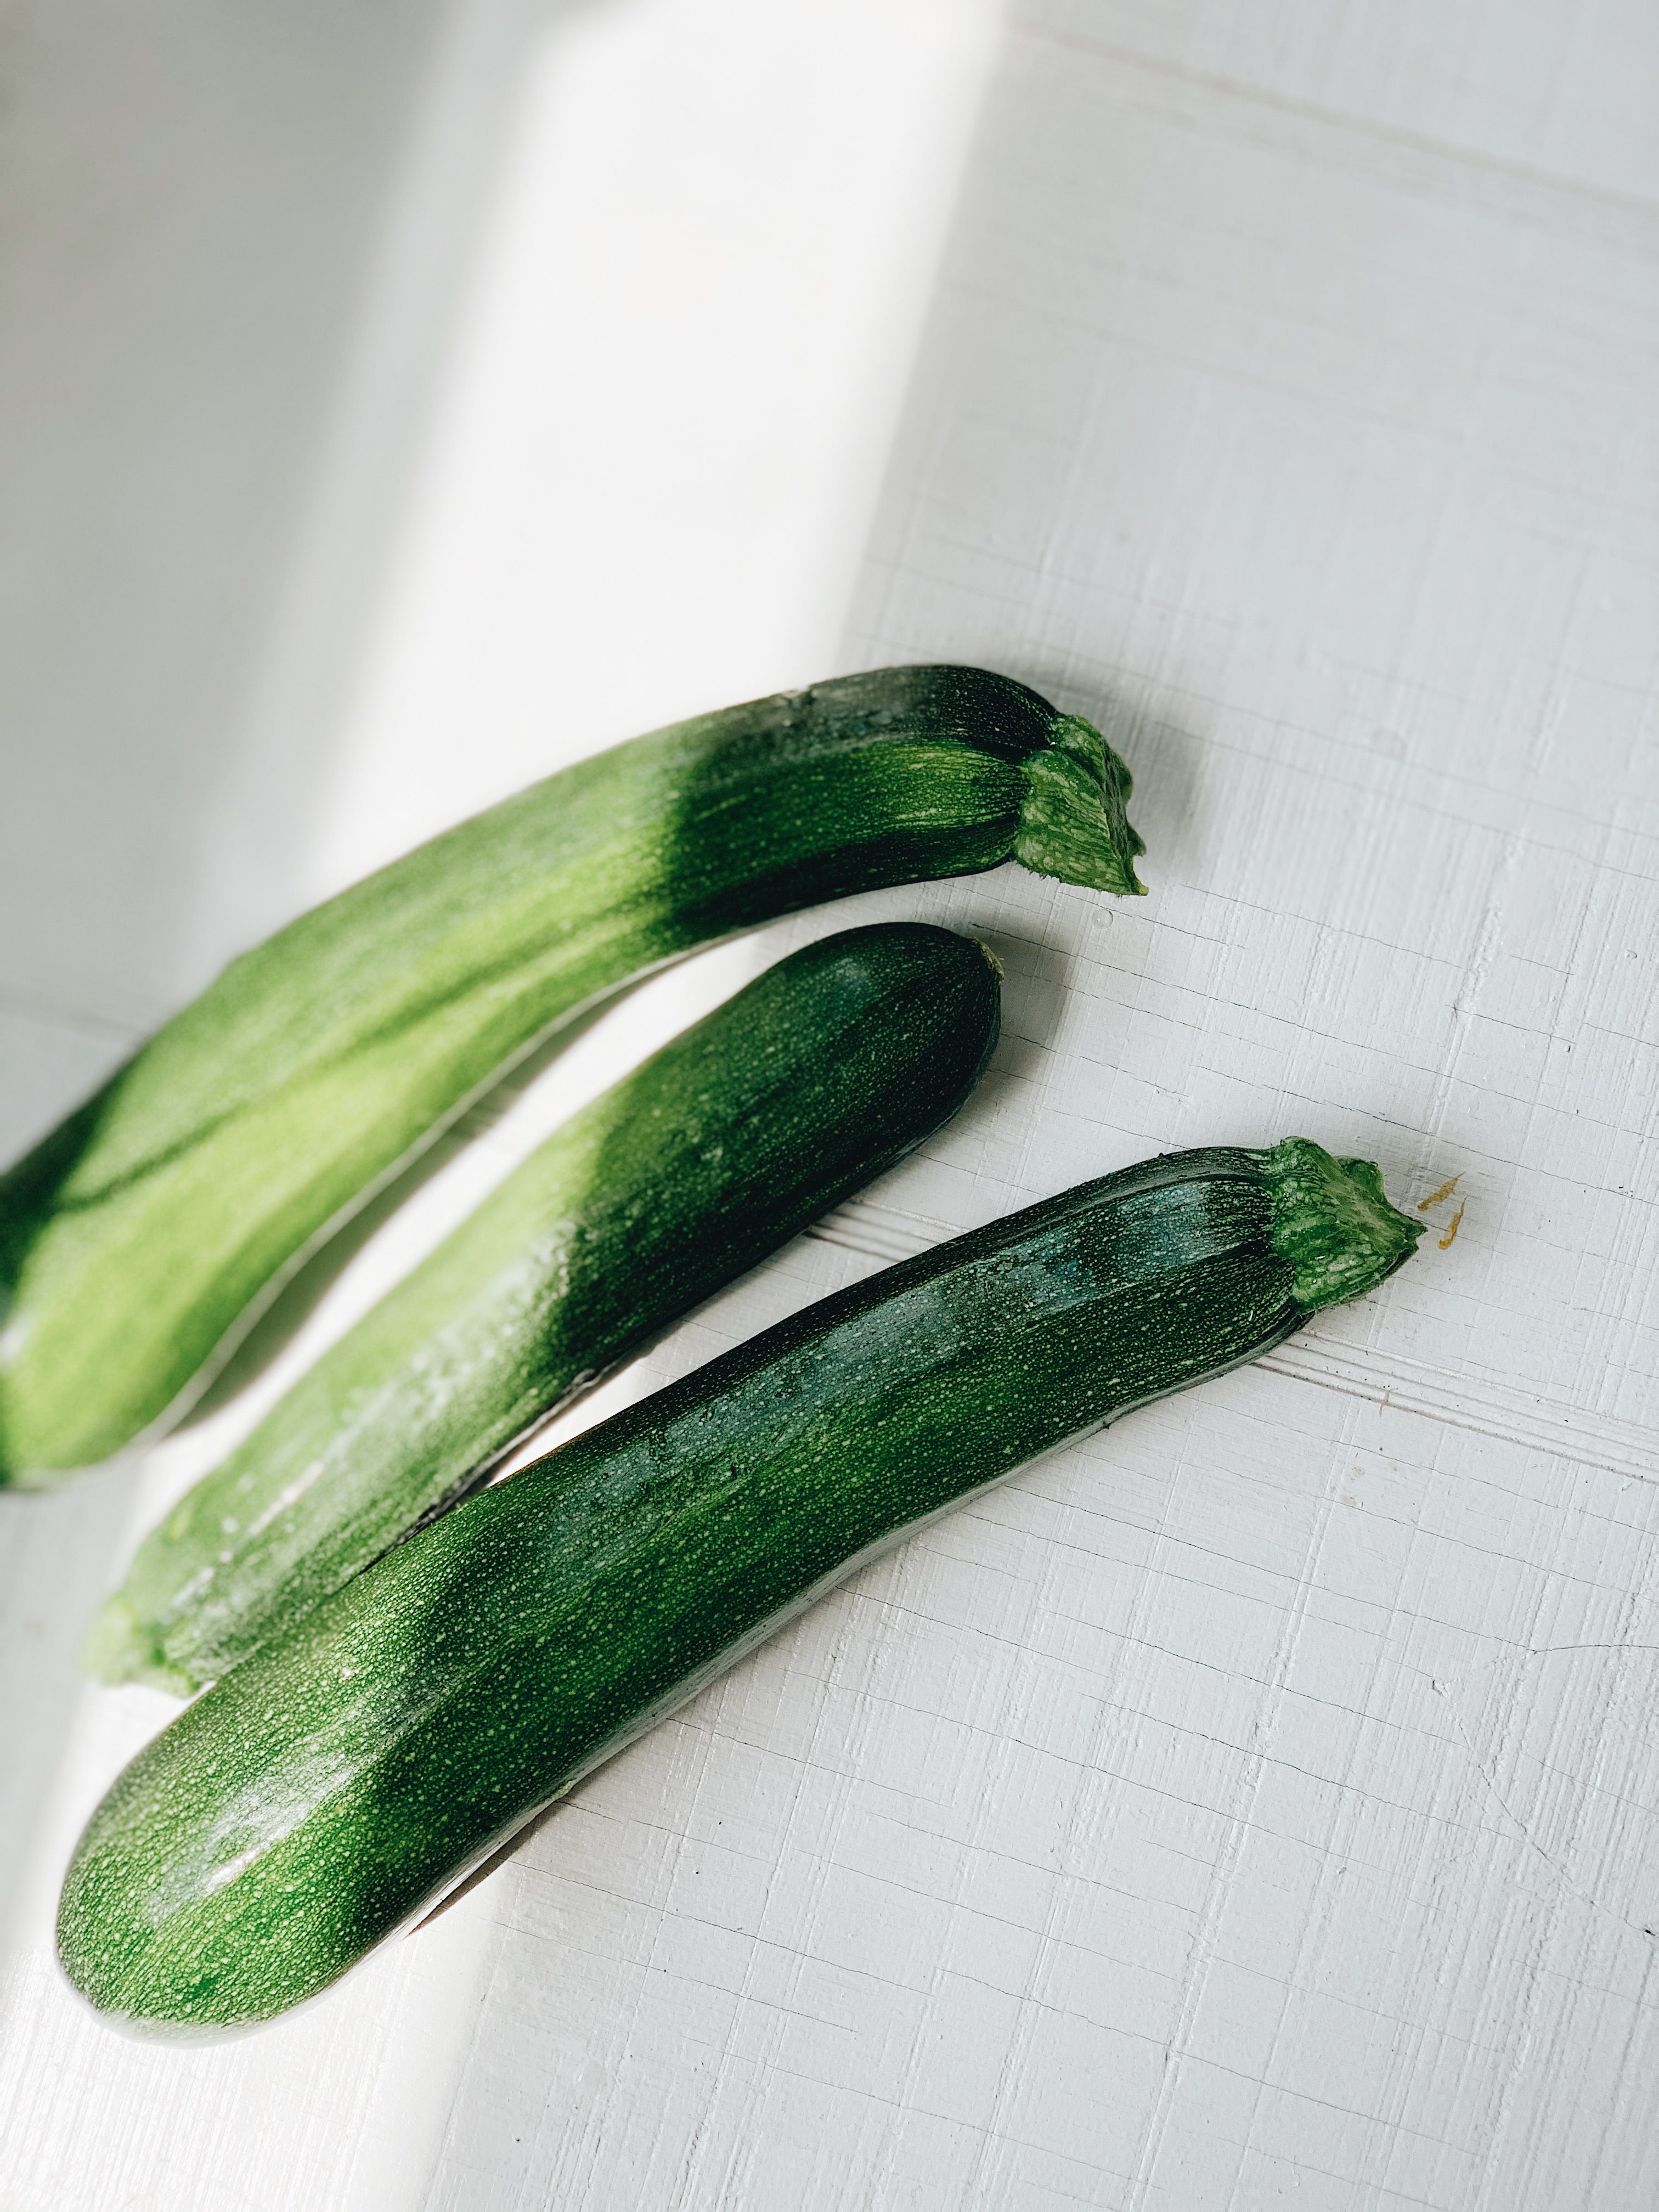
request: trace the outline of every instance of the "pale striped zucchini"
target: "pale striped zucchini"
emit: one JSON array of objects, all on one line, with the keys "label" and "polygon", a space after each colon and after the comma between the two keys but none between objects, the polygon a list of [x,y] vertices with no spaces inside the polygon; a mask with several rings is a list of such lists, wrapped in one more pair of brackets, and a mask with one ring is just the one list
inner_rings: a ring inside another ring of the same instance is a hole
[{"label": "pale striped zucchini", "polygon": [[144,1542],[94,1632],[87,1663],[106,1680],[143,1680],[186,1694],[227,1670],[460,1491],[580,1379],[591,1377],[889,1166],[958,1108],[977,1079],[999,1032],[997,974],[982,947],[942,928],[900,921],[839,933],[787,957],[562,1127],[425,1261],[311,1369],[228,1461],[198,1484]]},{"label": "pale striped zucchini", "polygon": [[581,763],[476,817],[310,912],[232,964],[93,1098],[0,1180],[0,1482],[40,1485],[109,1454],[185,1405],[288,1273],[514,1060],[626,979],[698,945],[786,913],[878,886],[985,869],[1007,859],[1075,884],[1130,893],[1139,842],[1125,818],[1128,774],[1092,728],[1014,681],[974,669],[914,666],[848,678],[681,724]]},{"label": "pale striped zucchini", "polygon": [[70,1978],[98,2008],[155,2030],[187,2033],[263,2020],[314,1994],[486,1857],[530,1817],[853,1568],[1022,1462],[1146,1401],[1256,1357],[1324,1306],[1368,1291],[1407,1256],[1420,1229],[1387,1205],[1376,1170],[1292,1139],[1266,1152],[1218,1149],[1167,1157],[1094,1182],[939,1248],[806,1310],[449,1512],[389,1553],[209,1690],[131,1764],[91,1819],[68,1870],[58,1918],[60,1955]]}]

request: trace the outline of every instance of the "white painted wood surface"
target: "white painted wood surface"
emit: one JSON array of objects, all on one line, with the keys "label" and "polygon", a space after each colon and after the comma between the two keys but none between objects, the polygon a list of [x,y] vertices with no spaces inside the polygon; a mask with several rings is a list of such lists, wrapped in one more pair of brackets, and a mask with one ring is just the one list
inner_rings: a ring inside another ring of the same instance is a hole
[{"label": "white painted wood surface", "polygon": [[[1302,1133],[1375,1158],[1433,1232],[1384,1295],[1322,1319],[1273,1358],[1038,1466],[864,1577],[585,1786],[497,1877],[307,2013],[244,2043],[182,2053],[118,2042],[64,1997],[44,1950],[52,1884],[76,1822],[164,1701],[88,1692],[43,1749],[30,1711],[64,1714],[70,1628],[112,1566],[125,1476],[4,1517],[11,1832],[22,1835],[0,2072],[0,2206],[528,2208],[1025,2207],[1641,2208],[1658,2197],[1659,1439],[1656,1439],[1659,844],[1655,425],[1659,394],[1659,39],[1637,4],[1023,0],[1000,46],[945,4],[777,13],[727,0],[645,0],[561,23],[528,74],[482,274],[337,732],[330,804],[282,858],[295,903],[498,788],[660,715],[838,665],[954,655],[1012,669],[1103,722],[1133,766],[1152,896],[1120,907],[1014,872],[854,902],[689,969],[538,1090],[359,1260],[250,1398],[152,1456],[133,1528],[414,1246],[442,1204],[617,1060],[803,936],[879,912],[933,915],[985,933],[1006,959],[1006,1039],[981,1093],[942,1139],[680,1331],[611,1404],[885,1258],[1159,1147]],[[621,362],[622,424],[550,298],[623,317],[638,349],[741,338],[692,409]],[[622,112],[672,147],[694,285],[652,261],[653,197],[604,166],[594,115]],[[70,1097],[104,1049],[40,990],[25,1011],[35,1059],[6,1071],[17,1136]],[[222,783],[219,828],[251,849],[275,760],[252,741]],[[941,196],[975,69],[986,95],[948,241]],[[737,147],[747,100],[774,123],[764,188]],[[868,84],[854,184],[822,185]],[[815,307],[860,335],[817,377]],[[940,279],[914,368],[901,301]],[[580,558],[619,486],[638,521]],[[239,911],[223,884],[200,901],[202,943]],[[885,459],[885,486],[862,565],[849,555]],[[689,86],[703,127],[672,137]]]}]

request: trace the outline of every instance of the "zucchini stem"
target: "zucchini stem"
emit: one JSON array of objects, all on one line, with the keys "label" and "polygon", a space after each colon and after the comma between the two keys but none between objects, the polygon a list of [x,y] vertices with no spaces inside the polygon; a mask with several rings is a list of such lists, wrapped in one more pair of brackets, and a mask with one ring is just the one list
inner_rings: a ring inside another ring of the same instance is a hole
[{"label": "zucchini stem", "polygon": [[1048,733],[1053,750],[1032,753],[1024,763],[1024,789],[1013,857],[1029,870],[1087,888],[1122,895],[1144,895],[1147,887],[1137,878],[1133,864],[1146,845],[1127,820],[1127,808],[1133,784],[1129,769],[1091,724],[1080,716],[1060,715],[1051,723]]},{"label": "zucchini stem", "polygon": [[1381,1283],[1411,1255],[1425,1226],[1396,1210],[1387,1200],[1378,1168],[1362,1158],[1334,1158],[1306,1139],[1287,1139],[1261,1156],[1272,1208],[1270,1236],[1273,1249],[1293,1269],[1292,1296],[1309,1313],[1359,1297]]}]

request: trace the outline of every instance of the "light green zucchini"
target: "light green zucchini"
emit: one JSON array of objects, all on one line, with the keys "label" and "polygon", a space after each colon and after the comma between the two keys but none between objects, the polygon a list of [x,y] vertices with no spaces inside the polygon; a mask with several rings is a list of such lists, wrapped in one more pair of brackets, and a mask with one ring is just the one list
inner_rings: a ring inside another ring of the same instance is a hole
[{"label": "light green zucchini", "polygon": [[111,1453],[185,1406],[295,1265],[517,1058],[626,979],[708,941],[857,890],[987,868],[1007,859],[1074,884],[1130,893],[1139,842],[1125,818],[1128,774],[1095,730],[1012,680],[974,669],[915,666],[848,678],[683,723],[569,768],[449,831],[309,913],[236,961],[91,1099],[0,1180],[0,1483],[40,1485]]},{"label": "light green zucchini", "polygon": [[1266,1152],[1216,1150],[1169,1156],[1090,1184],[947,1244],[806,1310],[450,1511],[389,1553],[205,1692],[126,1768],[85,1829],[64,1882],[57,1928],[70,1978],[99,2008],[156,2031],[196,2033],[264,2020],[314,1994],[485,1858],[534,1814],[862,1561],[1023,1462],[1151,1399],[1256,1357],[1325,1306],[1368,1291],[1410,1254],[1420,1227],[1388,1206],[1376,1169],[1292,1139]]},{"label": "light green zucchini", "polygon": [[836,934],[783,960],[562,1127],[425,1261],[312,1368],[227,1462],[198,1484],[143,1543],[89,1641],[88,1666],[106,1680],[142,1680],[186,1694],[224,1672],[453,1498],[555,1403],[895,1162],[959,1107],[978,1078],[999,1033],[998,980],[984,948],[944,929],[898,921]]}]

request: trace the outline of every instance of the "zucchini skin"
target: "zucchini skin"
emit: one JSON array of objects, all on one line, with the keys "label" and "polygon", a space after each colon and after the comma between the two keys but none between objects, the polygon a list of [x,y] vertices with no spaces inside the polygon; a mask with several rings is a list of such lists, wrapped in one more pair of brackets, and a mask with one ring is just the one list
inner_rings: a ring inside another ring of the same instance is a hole
[{"label": "zucchini skin", "polygon": [[946,929],[898,921],[822,939],[778,963],[561,1127],[424,1261],[312,1368],[228,1461],[201,1480],[143,1543],[94,1632],[87,1664],[106,1680],[142,1680],[185,1695],[222,1674],[456,1495],[553,1405],[900,1158],[964,1103],[996,1044],[1000,1015],[997,975],[983,947]]},{"label": "zucchini skin", "polygon": [[264,2020],[318,1992],[581,1778],[858,1564],[1030,1458],[1157,1396],[1249,1360],[1293,1332],[1318,1306],[1370,1288],[1407,1256],[1420,1228],[1389,1208],[1375,1170],[1293,1139],[1267,1152],[1216,1150],[1169,1156],[1073,1190],[825,1299],[461,1504],[391,1553],[189,1706],[118,1778],[76,1846],[59,1904],[58,1952],[70,1979],[96,2007],[155,2032],[195,2033]]},{"label": "zucchini skin", "polygon": [[1058,714],[1027,686],[981,670],[907,667],[844,678],[679,724],[571,767],[447,832],[304,915],[231,965],[83,1106],[0,1180],[0,1482],[38,1487],[113,1452],[187,1404],[294,1267],[517,1058],[627,979],[699,945],[781,915],[871,888],[985,869],[1007,859],[1071,881],[1129,892],[1139,842],[1127,823],[1127,773],[1087,722]]}]

